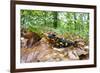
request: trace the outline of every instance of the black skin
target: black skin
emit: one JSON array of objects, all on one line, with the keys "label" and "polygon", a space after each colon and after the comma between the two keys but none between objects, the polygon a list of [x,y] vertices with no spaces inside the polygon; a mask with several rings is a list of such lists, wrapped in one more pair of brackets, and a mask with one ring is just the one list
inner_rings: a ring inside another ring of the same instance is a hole
[{"label": "black skin", "polygon": [[53,39],[57,36],[54,34],[50,34],[49,33],[48,38]]},{"label": "black skin", "polygon": [[76,42],[74,42],[67,40],[63,38],[56,37],[56,35],[54,34],[49,34],[48,37],[49,39],[54,40],[55,40],[55,44],[51,44],[55,47],[58,48],[63,48],[67,47],[74,46]]}]

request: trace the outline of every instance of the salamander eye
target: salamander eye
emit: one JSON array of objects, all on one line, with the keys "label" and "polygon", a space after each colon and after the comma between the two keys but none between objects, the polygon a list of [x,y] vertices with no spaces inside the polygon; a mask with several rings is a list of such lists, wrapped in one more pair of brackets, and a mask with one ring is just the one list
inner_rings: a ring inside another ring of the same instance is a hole
[{"label": "salamander eye", "polygon": [[53,34],[51,35],[55,37],[57,35]]}]

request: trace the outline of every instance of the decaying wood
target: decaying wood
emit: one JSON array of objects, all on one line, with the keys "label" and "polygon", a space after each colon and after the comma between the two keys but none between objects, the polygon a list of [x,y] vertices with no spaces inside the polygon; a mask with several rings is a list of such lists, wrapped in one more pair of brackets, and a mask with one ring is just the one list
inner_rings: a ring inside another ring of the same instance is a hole
[{"label": "decaying wood", "polygon": [[87,59],[89,58],[89,49],[88,45],[84,45],[84,41],[79,41],[77,44],[79,45],[76,47],[72,47],[74,46],[69,47],[65,48],[67,47],[63,48],[56,48],[50,45],[48,41],[44,36],[40,41],[36,42],[32,47],[33,48],[27,48],[25,47],[21,48],[21,63],[25,63],[36,62],[48,62],[57,61],[55,62],[60,61],[74,60],[78,60]]}]

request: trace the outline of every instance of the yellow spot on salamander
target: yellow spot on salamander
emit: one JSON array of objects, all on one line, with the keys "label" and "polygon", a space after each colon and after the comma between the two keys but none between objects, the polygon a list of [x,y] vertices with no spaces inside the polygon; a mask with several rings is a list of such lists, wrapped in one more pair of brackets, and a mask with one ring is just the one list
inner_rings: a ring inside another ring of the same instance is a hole
[{"label": "yellow spot on salamander", "polygon": [[68,44],[69,43],[64,44],[67,46]]},{"label": "yellow spot on salamander", "polygon": [[61,43],[60,41],[60,45],[63,45],[62,41]]}]

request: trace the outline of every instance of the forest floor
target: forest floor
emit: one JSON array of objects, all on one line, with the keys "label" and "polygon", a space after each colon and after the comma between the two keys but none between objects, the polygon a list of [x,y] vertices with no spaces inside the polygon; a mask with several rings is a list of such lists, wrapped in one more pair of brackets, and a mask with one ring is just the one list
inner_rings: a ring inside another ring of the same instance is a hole
[{"label": "forest floor", "polygon": [[[62,48],[59,48],[51,46],[50,42],[49,44],[48,42],[49,42],[46,37],[42,37],[41,40],[40,40],[34,44],[33,44],[32,48],[21,48],[21,61],[20,59],[21,63],[25,63],[40,62],[56,62],[61,61],[76,60],[84,60],[89,59],[89,47],[86,43],[82,38],[77,38],[78,39],[82,41],[79,41],[78,43],[78,47],[71,46]],[[58,36],[61,38],[63,37],[60,37],[60,35],[56,35]],[[77,39],[75,38],[74,38],[75,36],[72,37],[72,38]],[[70,36],[69,38],[71,38]],[[25,39],[24,40],[25,42]]]}]

